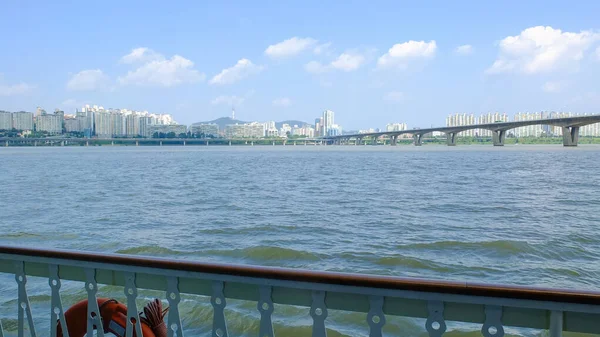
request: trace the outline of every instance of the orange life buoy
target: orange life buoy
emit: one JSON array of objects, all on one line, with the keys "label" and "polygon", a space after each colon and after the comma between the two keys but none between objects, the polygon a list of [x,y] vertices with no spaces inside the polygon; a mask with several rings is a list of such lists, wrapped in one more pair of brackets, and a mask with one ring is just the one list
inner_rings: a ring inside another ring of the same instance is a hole
[{"label": "orange life buoy", "polygon": [[[99,309],[104,333],[111,333],[119,337],[125,337],[127,317],[127,307],[123,304],[113,299],[103,298],[98,298],[97,301]],[[164,316],[166,312],[162,310],[162,305],[160,300],[156,299],[144,308],[144,313],[146,317],[140,317],[140,321],[143,337],[166,337],[167,333],[166,326],[164,322]],[[64,313],[66,323],[70,337],[84,337],[87,331],[88,301],[84,300],[73,305]],[[57,336],[61,337],[63,336],[60,322],[57,322]],[[137,336],[134,329],[134,336]]]}]

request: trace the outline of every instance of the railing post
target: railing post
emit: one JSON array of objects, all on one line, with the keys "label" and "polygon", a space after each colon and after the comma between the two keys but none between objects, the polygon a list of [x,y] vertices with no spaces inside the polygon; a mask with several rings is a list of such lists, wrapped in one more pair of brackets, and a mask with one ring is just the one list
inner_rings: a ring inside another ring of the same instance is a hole
[{"label": "railing post", "polygon": [[27,278],[24,271],[24,262],[19,260],[16,264],[16,271],[15,278],[17,282],[18,286],[18,337],[24,337],[24,316],[26,313],[29,327],[29,330],[31,337],[35,337],[36,333],[31,311],[30,304],[26,290],[26,286]]},{"label": "railing post", "polygon": [[385,322],[385,316],[383,311],[384,297],[380,296],[371,296],[369,300],[370,304],[370,309],[367,315],[367,321],[370,328],[369,337],[382,337],[382,329]]},{"label": "railing post", "polygon": [[274,333],[272,323],[272,319],[271,317],[274,310],[274,305],[271,298],[272,288],[269,286],[261,286],[259,289],[259,296],[260,298],[257,304],[258,309],[261,314],[261,318],[259,332],[259,337],[274,337]]},{"label": "railing post", "polygon": [[167,288],[167,299],[169,304],[168,321],[168,337],[173,337],[175,334],[179,337],[184,337],[183,333],[181,321],[178,308],[178,303],[179,305],[181,299],[180,294],[178,287],[178,277],[169,277],[167,280],[168,283]]},{"label": "railing post", "polygon": [[136,274],[128,271],[125,275],[125,294],[127,298],[127,310],[126,333],[126,337],[133,337],[134,328],[136,336],[142,336],[141,325],[137,308],[136,300],[138,293],[135,281]]},{"label": "railing post", "polygon": [[325,324],[325,320],[328,314],[327,309],[325,302],[325,291],[312,291],[312,303],[310,311],[310,314],[313,319],[312,337],[326,337],[327,335]]},{"label": "railing post", "polygon": [[441,337],[447,328],[443,315],[444,307],[444,303],[440,301],[428,301],[428,307],[429,315],[426,322],[426,329],[428,332],[430,337]]},{"label": "railing post", "polygon": [[97,337],[104,337],[103,325],[102,322],[96,296],[98,288],[97,283],[95,278],[96,270],[94,269],[85,269],[86,279],[85,287],[88,294],[87,317],[87,330],[86,337],[94,337],[94,326],[97,328]]},{"label": "railing post", "polygon": [[486,318],[481,330],[484,337],[504,337],[504,331],[501,320],[502,316],[502,306],[485,305],[485,312]]},{"label": "railing post", "polygon": [[215,281],[213,284],[213,294],[211,297],[211,303],[213,307],[213,316],[212,337],[228,337],[228,333],[226,321],[224,313],[224,309],[226,305],[226,300],[223,292],[224,288],[224,283],[221,281]]},{"label": "railing post", "polygon": [[69,334],[63,309],[60,293],[61,282],[59,276],[58,269],[58,265],[49,265],[49,284],[51,288],[51,319],[50,323],[51,333],[51,337],[57,337],[57,322],[60,324],[62,332],[62,337],[69,337]]},{"label": "railing post", "polygon": [[562,336],[563,326],[563,312],[561,311],[553,311],[551,312],[550,323],[550,337],[560,337]]}]

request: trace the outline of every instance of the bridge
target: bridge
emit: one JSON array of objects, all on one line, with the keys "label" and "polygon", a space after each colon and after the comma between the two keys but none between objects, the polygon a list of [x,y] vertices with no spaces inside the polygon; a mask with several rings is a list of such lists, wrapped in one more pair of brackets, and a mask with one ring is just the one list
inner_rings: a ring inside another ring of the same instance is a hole
[{"label": "bridge", "polygon": [[362,144],[364,138],[368,137],[376,144],[378,137],[388,136],[392,146],[396,145],[400,135],[408,134],[412,135],[416,146],[422,145],[422,139],[424,135],[434,132],[441,132],[446,134],[448,146],[455,146],[456,142],[457,134],[466,130],[479,129],[488,130],[492,132],[493,146],[504,146],[505,137],[508,130],[520,127],[535,125],[545,125],[561,127],[563,136],[563,146],[577,146],[579,137],[579,129],[583,126],[600,122],[600,115],[590,115],[587,116],[547,119],[479,124],[459,126],[431,128],[381,132],[356,134],[324,137],[329,143],[338,144],[350,143],[353,139],[355,145]]}]

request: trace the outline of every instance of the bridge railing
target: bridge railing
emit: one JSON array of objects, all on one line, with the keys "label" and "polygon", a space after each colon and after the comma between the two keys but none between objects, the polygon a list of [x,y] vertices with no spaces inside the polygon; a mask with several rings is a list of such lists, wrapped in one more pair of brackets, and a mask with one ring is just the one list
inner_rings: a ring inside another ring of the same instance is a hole
[{"label": "bridge railing", "polygon": [[[561,336],[563,331],[600,334],[600,293],[590,292],[411,279],[392,277],[323,272],[263,267],[203,263],[122,255],[52,250],[45,250],[0,246],[0,274],[9,274],[17,289],[13,301],[3,302],[14,306],[15,324],[10,328],[0,329],[0,336],[17,333],[22,337],[27,330],[34,337],[36,327],[28,295],[27,276],[47,278],[47,297],[51,307],[49,331],[39,332],[43,336],[56,336],[56,322],[65,318],[61,297],[61,281],[76,281],[85,291],[87,300],[93,301],[100,296],[106,297],[99,285],[119,286],[126,299],[132,324],[127,324],[127,335],[140,325],[137,306],[138,290],[159,290],[170,307],[166,318],[169,336],[182,336],[186,333],[178,307],[185,296],[202,295],[210,297],[210,302],[193,304],[213,307],[211,318],[190,319],[197,324],[205,324],[214,337],[228,337],[228,299],[250,301],[256,312],[255,330],[246,332],[260,337],[275,336],[273,321],[285,313],[274,309],[276,304],[306,308],[306,324],[311,326],[311,336],[327,336],[328,313],[337,310],[361,313],[370,336],[382,336],[387,319],[398,316],[425,319],[422,332],[432,337],[439,337],[457,322],[475,323],[484,337],[503,337],[507,327],[536,329],[549,332],[550,336]],[[86,318],[94,322],[93,314]],[[9,308],[2,308],[2,312],[7,312]],[[11,317],[0,317],[5,321]]]}]

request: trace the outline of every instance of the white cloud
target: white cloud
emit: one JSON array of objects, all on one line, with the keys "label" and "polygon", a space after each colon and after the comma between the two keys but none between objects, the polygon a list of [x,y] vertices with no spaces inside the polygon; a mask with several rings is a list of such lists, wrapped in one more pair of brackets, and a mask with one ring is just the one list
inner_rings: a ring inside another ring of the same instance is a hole
[{"label": "white cloud", "polygon": [[384,96],[384,100],[391,102],[400,102],[404,101],[405,97],[405,95],[403,92],[397,91],[393,91],[386,93]]},{"label": "white cloud", "polygon": [[24,94],[35,88],[35,86],[27,84],[22,82],[17,84],[10,85],[1,83],[3,75],[0,72],[0,96],[12,96]]},{"label": "white cloud", "polygon": [[351,52],[345,52],[340,55],[334,60],[329,64],[323,64],[316,61],[312,61],[304,65],[306,71],[314,74],[318,74],[327,72],[335,69],[344,71],[348,72],[356,70],[366,62],[366,58],[362,54]]},{"label": "white cloud", "polygon": [[290,99],[286,97],[282,98],[280,98],[273,100],[272,105],[278,107],[287,107],[291,105],[292,103]]},{"label": "white cloud", "polygon": [[564,87],[564,83],[556,81],[548,81],[543,84],[542,89],[543,91],[551,93],[556,93],[561,91]]},{"label": "white cloud", "polygon": [[597,60],[600,61],[600,47],[598,47],[595,52],[596,54]]},{"label": "white cloud", "polygon": [[576,69],[579,61],[583,58],[585,52],[596,40],[600,39],[600,34],[589,31],[583,31],[579,33],[566,32],[550,27],[537,26],[523,30],[519,35],[505,37],[499,44],[500,54],[491,67],[485,71],[489,74],[493,74],[512,71],[530,74],[549,72],[559,69]]},{"label": "white cloud", "polygon": [[124,85],[130,84],[144,86],[155,86],[170,87],[186,83],[194,83],[199,82],[205,79],[205,75],[194,69],[194,63],[191,61],[179,55],[175,55],[170,59],[154,60],[146,63],[133,71],[129,71],[126,75],[118,78],[119,84]]},{"label": "white cloud", "polygon": [[314,46],[317,42],[317,40],[310,38],[305,38],[293,37],[273,45],[268,46],[264,53],[268,56],[272,58],[280,58],[294,56]]},{"label": "white cloud", "polygon": [[100,69],[92,69],[90,70],[84,70],[72,76],[71,78],[67,83],[67,89],[74,91],[88,91],[101,89],[105,88],[108,84],[109,80],[108,76],[103,73]]},{"label": "white cloud", "polygon": [[154,51],[151,49],[144,47],[132,49],[130,54],[124,56],[120,59],[120,63],[128,64],[137,63],[145,63],[153,61],[161,61],[165,59],[163,55]]},{"label": "white cloud", "polygon": [[229,68],[223,69],[220,73],[216,75],[211,79],[209,83],[218,85],[231,84],[236,82],[248,76],[261,72],[264,68],[263,66],[259,66],[254,64],[249,60],[244,58],[239,60],[234,66]]},{"label": "white cloud", "polygon": [[468,55],[472,53],[473,52],[473,48],[471,45],[465,44],[467,45],[463,45],[459,46],[455,49],[455,53],[462,55]]},{"label": "white cloud", "polygon": [[217,97],[211,101],[212,106],[213,105],[224,105],[222,104],[229,106],[239,106],[243,104],[245,100],[245,97],[233,96],[227,96],[223,95]]},{"label": "white cloud", "polygon": [[326,72],[328,67],[324,65],[319,62],[315,61],[310,61],[312,62],[307,63],[304,67],[306,71],[312,73],[317,74]]},{"label": "white cloud", "polygon": [[398,44],[396,44],[389,49],[387,53],[381,56],[378,60],[378,66],[383,67],[391,67],[406,68],[409,62],[416,59],[426,59],[434,57],[437,49],[436,42],[433,40],[429,42],[421,41],[416,41],[410,40],[410,41]]},{"label": "white cloud", "polygon": [[331,43],[329,42],[327,43],[321,44],[316,46],[313,50],[313,52],[315,55],[319,55],[323,54],[328,53],[331,46]]},{"label": "white cloud", "polygon": [[347,72],[357,70],[365,61],[365,57],[359,54],[343,53],[335,60],[331,64],[332,67],[337,69],[342,70]]}]

